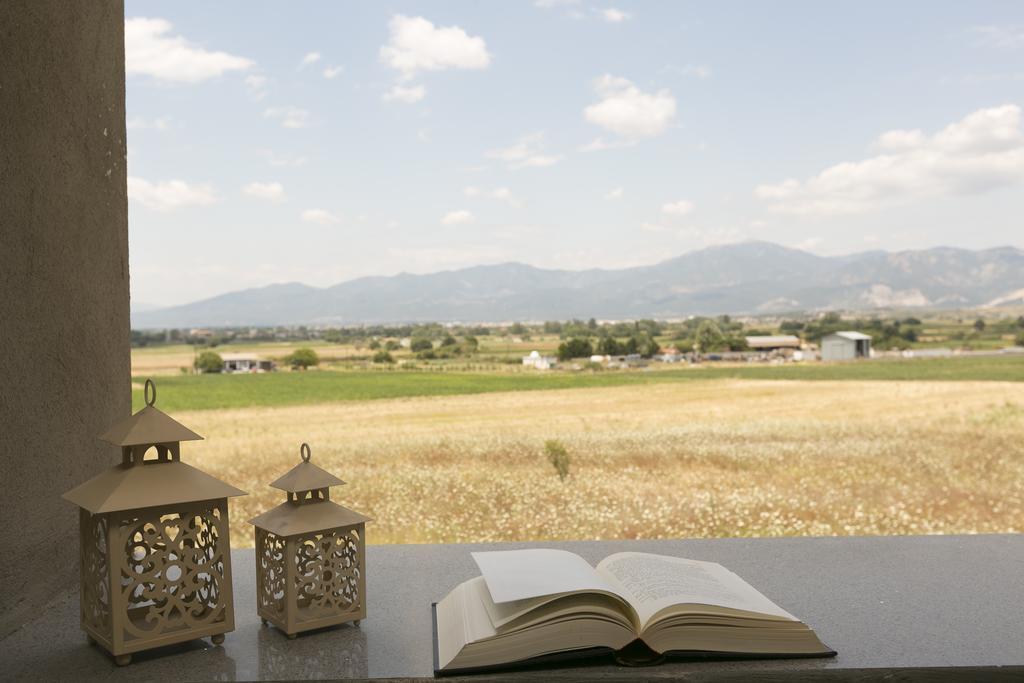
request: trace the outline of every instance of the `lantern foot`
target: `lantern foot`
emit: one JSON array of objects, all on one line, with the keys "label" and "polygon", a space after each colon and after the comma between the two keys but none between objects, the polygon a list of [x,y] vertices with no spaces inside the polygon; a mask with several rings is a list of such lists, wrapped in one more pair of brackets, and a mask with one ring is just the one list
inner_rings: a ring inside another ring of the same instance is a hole
[{"label": "lantern foot", "polygon": [[222,644],[225,640],[225,634],[215,634],[211,636],[211,641],[214,645],[218,645]]},{"label": "lantern foot", "polygon": [[355,625],[353,626],[359,627],[360,625],[360,620],[354,620],[353,624]]},{"label": "lantern foot", "polygon": [[288,634],[287,635],[288,639],[292,640],[297,638],[297,634],[295,633],[290,633]]},{"label": "lantern foot", "polygon": [[126,666],[131,663],[132,657],[130,654],[125,654],[123,655],[119,655],[114,658],[115,663],[119,666]]}]

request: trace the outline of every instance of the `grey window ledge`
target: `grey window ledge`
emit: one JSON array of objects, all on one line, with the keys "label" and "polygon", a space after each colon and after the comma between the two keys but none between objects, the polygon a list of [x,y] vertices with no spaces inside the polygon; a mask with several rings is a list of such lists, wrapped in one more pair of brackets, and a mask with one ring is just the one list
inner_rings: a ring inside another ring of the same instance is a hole
[{"label": "grey window ledge", "polygon": [[839,655],[836,659],[686,663],[675,662],[652,668],[632,669],[606,665],[517,673],[516,677],[544,680],[560,678],[615,680],[682,677],[689,681],[792,680],[867,680],[890,674],[901,680],[1024,678],[1024,535],[983,535],[973,536],[871,537],[629,541],[448,545],[369,546],[368,551],[368,616],[358,628],[345,625],[288,639],[272,627],[263,627],[255,612],[254,551],[233,551],[236,630],[217,648],[202,640],[137,655],[130,666],[118,668],[104,651],[88,645],[78,625],[78,594],[63,595],[35,620],[0,641],[0,674],[4,679],[137,681],[226,680],[336,680],[370,678],[431,678],[430,606],[458,583],[478,573],[468,551],[482,548],[557,547],[571,550],[594,562],[613,552],[629,549],[717,561],[740,574],[772,599],[810,624]]}]

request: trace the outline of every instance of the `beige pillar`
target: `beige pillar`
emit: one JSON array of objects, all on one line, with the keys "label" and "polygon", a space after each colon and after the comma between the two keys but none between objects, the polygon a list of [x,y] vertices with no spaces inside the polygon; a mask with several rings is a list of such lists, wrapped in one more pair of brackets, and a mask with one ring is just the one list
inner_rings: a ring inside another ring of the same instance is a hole
[{"label": "beige pillar", "polygon": [[130,353],[128,251],[125,144],[124,0],[3,0],[0,4],[0,638],[28,620],[61,591],[78,584],[77,511],[58,496],[119,459],[116,450],[95,437],[130,411]]}]

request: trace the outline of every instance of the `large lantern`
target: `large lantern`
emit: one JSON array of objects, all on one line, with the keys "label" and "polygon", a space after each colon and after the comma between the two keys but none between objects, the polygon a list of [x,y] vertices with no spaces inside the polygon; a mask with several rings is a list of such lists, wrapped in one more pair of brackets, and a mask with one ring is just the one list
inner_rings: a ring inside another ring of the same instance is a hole
[{"label": "large lantern", "polygon": [[225,633],[234,630],[227,498],[246,493],[180,461],[180,442],[203,438],[154,407],[157,392],[151,380],[145,381],[145,407],[108,430],[100,439],[121,447],[122,462],[64,494],[64,498],[80,507],[81,624],[89,640],[110,651],[118,665],[128,665],[134,652],[208,636],[215,645],[223,642]]},{"label": "large lantern", "polygon": [[310,462],[310,447],[304,443],[300,448],[301,462],[270,485],[287,493],[287,501],[249,521],[255,526],[257,611],[264,624],[271,623],[292,638],[301,632],[351,621],[357,626],[366,615],[365,570],[365,524],[370,519],[330,500],[329,487],[346,483]]}]

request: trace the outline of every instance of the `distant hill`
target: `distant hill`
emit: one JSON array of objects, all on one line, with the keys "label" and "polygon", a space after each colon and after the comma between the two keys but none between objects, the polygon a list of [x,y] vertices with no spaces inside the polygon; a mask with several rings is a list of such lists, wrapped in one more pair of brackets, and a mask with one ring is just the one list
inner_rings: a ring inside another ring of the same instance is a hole
[{"label": "distant hill", "polygon": [[132,323],[137,328],[454,321],[472,322],[582,318],[674,318],[697,314],[747,314],[830,309],[863,310],[891,307],[971,307],[1019,299],[1024,288],[1024,251],[1010,246],[976,251],[944,247],[898,252],[870,251],[846,256],[824,257],[765,242],[748,242],[699,250],[648,266],[611,270],[548,270],[517,263],[478,266],[430,274],[359,278],[321,289],[294,282],[238,291],[179,306],[133,312]]}]

